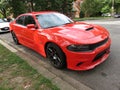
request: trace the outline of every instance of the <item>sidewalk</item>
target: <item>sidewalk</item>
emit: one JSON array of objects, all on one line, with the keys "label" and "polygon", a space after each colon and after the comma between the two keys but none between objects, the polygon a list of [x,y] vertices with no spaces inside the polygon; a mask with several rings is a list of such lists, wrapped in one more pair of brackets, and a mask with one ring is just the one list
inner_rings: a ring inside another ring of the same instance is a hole
[{"label": "sidewalk", "polygon": [[76,80],[68,76],[59,70],[54,69],[56,70],[53,71],[57,73],[58,74],[53,73],[48,69],[51,68],[49,69],[53,68],[52,69],[54,68],[50,65],[47,65],[46,63],[33,55],[29,54],[31,53],[26,53],[26,51],[24,51],[24,49],[17,48],[12,45],[5,43],[7,42],[0,39],[0,44],[1,44],[11,51],[11,52],[15,53],[22,58],[28,62],[30,66],[32,66],[34,68],[41,74],[52,81],[52,83],[57,85],[61,90],[92,90],[92,89],[85,85],[80,82],[79,82]]}]

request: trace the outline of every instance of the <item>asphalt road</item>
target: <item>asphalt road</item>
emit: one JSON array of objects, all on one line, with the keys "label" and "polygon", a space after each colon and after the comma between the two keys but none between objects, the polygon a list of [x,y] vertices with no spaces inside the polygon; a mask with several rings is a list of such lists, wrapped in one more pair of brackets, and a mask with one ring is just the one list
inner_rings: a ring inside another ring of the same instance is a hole
[{"label": "asphalt road", "polygon": [[[120,58],[120,48],[119,50],[120,44],[120,19],[113,19],[109,20],[101,20],[85,21],[86,22],[91,23],[98,24],[106,28],[110,33],[112,41],[111,50],[110,56],[109,57],[105,62],[91,70],[87,71],[74,71],[66,69],[62,70],[59,71],[73,78],[86,85],[94,90],[120,90]],[[0,39],[1,39],[14,46],[15,47],[25,51],[26,53],[30,53],[30,54],[35,56],[36,57],[41,59],[39,60],[42,60],[46,62],[46,66],[49,70],[50,71],[56,74],[58,73],[54,72],[56,69],[51,67],[48,63],[46,59],[39,55],[35,52],[30,49],[27,48],[21,45],[18,46],[14,45],[13,41],[11,37],[10,33],[3,33],[5,34],[0,34]]]}]

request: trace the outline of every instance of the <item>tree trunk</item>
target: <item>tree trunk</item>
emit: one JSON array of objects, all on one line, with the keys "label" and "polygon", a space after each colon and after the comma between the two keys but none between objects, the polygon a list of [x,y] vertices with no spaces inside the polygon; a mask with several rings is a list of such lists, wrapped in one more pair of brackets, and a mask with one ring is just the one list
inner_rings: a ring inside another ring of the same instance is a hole
[{"label": "tree trunk", "polygon": [[85,13],[85,17],[90,17],[90,16],[86,11]]},{"label": "tree trunk", "polygon": [[35,11],[34,10],[33,0],[31,0],[30,4],[31,2],[31,11]]}]

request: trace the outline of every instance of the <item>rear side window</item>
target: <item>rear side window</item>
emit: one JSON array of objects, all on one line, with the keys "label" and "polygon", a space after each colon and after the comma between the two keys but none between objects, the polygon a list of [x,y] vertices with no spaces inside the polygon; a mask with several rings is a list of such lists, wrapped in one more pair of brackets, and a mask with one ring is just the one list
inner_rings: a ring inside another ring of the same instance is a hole
[{"label": "rear side window", "polygon": [[24,25],[24,16],[20,16],[22,17],[19,17],[16,21],[17,24]]}]

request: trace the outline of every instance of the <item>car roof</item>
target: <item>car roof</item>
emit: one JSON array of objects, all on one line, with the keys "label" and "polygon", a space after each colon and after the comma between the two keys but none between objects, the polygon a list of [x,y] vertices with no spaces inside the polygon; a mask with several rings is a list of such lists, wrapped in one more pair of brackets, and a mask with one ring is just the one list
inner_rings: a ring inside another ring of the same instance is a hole
[{"label": "car roof", "polygon": [[34,12],[22,14],[23,15],[36,15],[41,14],[45,14],[48,13],[46,14],[51,13],[58,13],[54,11],[41,11],[39,12]]}]

